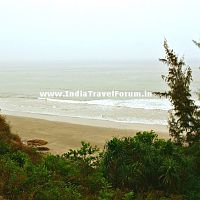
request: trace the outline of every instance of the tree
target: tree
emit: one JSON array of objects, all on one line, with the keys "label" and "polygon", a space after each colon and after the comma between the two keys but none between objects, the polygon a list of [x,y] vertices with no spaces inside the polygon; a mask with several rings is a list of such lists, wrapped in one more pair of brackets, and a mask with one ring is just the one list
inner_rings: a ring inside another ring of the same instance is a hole
[{"label": "tree", "polygon": [[[197,41],[193,40],[194,44],[198,46],[200,49],[200,42],[195,42]],[[200,88],[198,93],[197,93],[199,101],[200,99]]]},{"label": "tree", "polygon": [[189,144],[192,144],[200,141],[200,112],[199,108],[192,99],[191,95],[190,84],[192,80],[192,72],[190,67],[186,67],[186,65],[183,58],[179,59],[177,55],[169,47],[166,40],[164,42],[164,47],[166,55],[164,59],[160,59],[161,62],[168,65],[169,68],[167,76],[162,75],[162,77],[169,87],[169,90],[165,92],[156,92],[155,94],[161,97],[167,97],[173,105],[173,109],[170,112],[169,121],[168,119],[169,129],[170,135],[174,138],[175,142],[179,144],[183,144],[185,142]]},{"label": "tree", "polygon": [[199,43],[194,40],[193,41],[200,49],[200,43]]}]

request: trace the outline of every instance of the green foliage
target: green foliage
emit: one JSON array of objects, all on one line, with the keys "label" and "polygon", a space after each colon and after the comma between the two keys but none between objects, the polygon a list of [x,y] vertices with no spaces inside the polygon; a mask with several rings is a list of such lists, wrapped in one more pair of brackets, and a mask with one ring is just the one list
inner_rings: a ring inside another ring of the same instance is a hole
[{"label": "green foliage", "polygon": [[187,200],[195,200],[200,199],[200,177],[196,175],[197,176],[191,175],[190,178],[185,186],[184,190],[183,194],[184,192],[184,199]]},{"label": "green foliage", "polygon": [[113,191],[102,189],[104,190],[100,190],[98,200],[108,200],[112,199],[113,195]]},{"label": "green foliage", "polygon": [[34,198],[34,199],[39,200],[73,200],[79,200],[81,199],[81,195],[80,194],[76,189],[77,188],[70,187],[66,187],[63,182],[63,184],[58,184],[54,182],[51,182],[51,184],[49,184],[44,187],[43,187],[35,193]]},{"label": "green foliage", "polygon": [[196,173],[197,176],[200,176],[200,158],[199,160],[200,156],[200,143],[197,143],[185,149],[185,151],[186,155],[190,158],[191,162],[191,166],[190,164],[191,170],[194,172],[192,173]]},{"label": "green foliage", "polygon": [[70,178],[75,177],[77,176],[75,175],[80,173],[80,170],[75,163],[70,161],[66,159],[63,159],[61,156],[47,155],[44,159],[43,161],[46,168],[53,173],[55,173],[65,180],[72,179]]},{"label": "green foliage", "polygon": [[6,120],[4,116],[0,116],[0,139],[8,140],[6,139],[9,138],[11,135],[10,127],[8,123],[7,124]]},{"label": "green foliage", "polygon": [[17,152],[13,152],[7,155],[11,157],[9,158],[14,161],[16,161],[14,162],[20,166],[20,167],[24,167],[26,163],[27,164],[29,162],[29,158],[28,155],[21,151],[15,151]]},{"label": "green foliage", "polygon": [[167,186],[170,191],[176,190],[181,183],[180,182],[181,167],[177,162],[177,161],[171,158],[168,158],[163,161],[162,165],[159,170],[160,170],[160,172],[161,176],[159,177],[162,183]]},{"label": "green foliage", "polygon": [[158,92],[154,93],[162,97],[168,97],[173,106],[173,109],[170,114],[169,121],[169,131],[171,135],[174,139],[176,143],[181,144],[185,142],[192,144],[200,141],[200,112],[199,108],[195,104],[191,97],[190,84],[192,80],[192,72],[190,67],[185,67],[185,63],[183,59],[179,59],[176,55],[173,50],[169,49],[167,42],[165,40],[164,45],[166,55],[166,59],[159,59],[164,63],[168,65],[169,71],[167,76],[162,76],[164,80],[167,84],[169,88],[169,91],[161,93],[162,92]]},{"label": "green foliage", "polygon": [[189,166],[188,166],[190,162],[187,161],[187,158],[184,154],[184,148],[176,145],[170,141],[159,140],[154,132],[145,132],[143,133],[137,133],[136,137],[130,138],[114,138],[106,144],[106,150],[103,159],[103,168],[105,177],[109,180],[114,187],[123,189],[127,188],[136,192],[139,190],[142,191],[146,191],[150,188],[161,189],[166,192],[172,192],[179,191],[183,185],[182,184],[187,178],[189,172],[187,171]]},{"label": "green foliage", "polygon": [[92,193],[98,195],[99,191],[101,191],[109,188],[109,186],[106,180],[103,176],[103,174],[100,170],[100,166],[99,162],[100,160],[101,154],[98,148],[96,147],[92,147],[89,143],[81,142],[82,145],[80,149],[76,150],[74,150],[70,149],[68,153],[63,154],[62,159],[66,161],[64,162],[69,162],[74,165],[74,169],[78,169],[75,175],[67,179],[69,179],[74,184],[80,187],[82,191],[86,191],[88,193]]},{"label": "green foliage", "polygon": [[135,196],[133,192],[128,192],[130,193],[126,193],[123,198],[123,200],[133,200]]},{"label": "green foliage", "polygon": [[9,145],[1,140],[0,141],[0,155],[3,155],[9,152],[11,151],[9,150],[11,150]]},{"label": "green foliage", "polygon": [[25,179],[25,174],[22,168],[7,156],[1,156],[0,161],[0,182],[3,183],[0,188],[1,193],[5,195],[5,196],[9,196],[9,199],[14,199],[20,194],[21,186],[21,181],[22,183]]},{"label": "green foliage", "polygon": [[[152,130],[151,132],[138,132],[135,137],[114,138],[107,142],[103,153],[97,147],[93,147],[88,143],[82,142],[82,148],[75,150],[70,150],[62,156],[47,154],[49,155],[42,155],[42,159],[38,159],[40,154],[36,152],[32,149],[21,146],[15,146],[11,141],[14,138],[10,135],[10,142],[4,134],[4,139],[0,139],[0,194],[10,200],[109,200],[180,200],[184,199],[189,200],[194,200],[199,199],[200,195],[200,143],[195,143],[189,146],[180,146],[170,140],[161,140]],[[37,159],[36,163],[34,159]]]},{"label": "green foliage", "polygon": [[71,159],[75,161],[79,161],[79,162],[84,164],[90,167],[94,167],[98,164],[100,156],[99,150],[96,146],[94,147],[91,146],[90,143],[86,143],[82,141],[81,143],[82,145],[81,149],[77,150],[74,150],[70,149],[69,152],[64,154],[63,156],[66,158]]},{"label": "green foliage", "polygon": [[62,156],[44,155],[42,160],[36,164],[32,162],[27,153],[19,150],[17,151],[1,140],[0,171],[0,193],[4,194],[5,198],[13,200],[24,200],[28,199],[33,200],[62,200],[66,199],[73,200],[83,199],[96,200],[121,200],[166,199],[177,199],[174,194],[178,194],[189,200],[198,199],[200,188],[200,178],[199,167],[200,145],[199,143],[186,147],[182,147],[169,140],[167,141],[159,139],[153,131],[140,133],[133,137],[115,138],[107,142],[104,153],[100,153],[98,149],[93,147],[86,143],[82,143],[83,146],[79,149],[74,151],[71,150]]}]

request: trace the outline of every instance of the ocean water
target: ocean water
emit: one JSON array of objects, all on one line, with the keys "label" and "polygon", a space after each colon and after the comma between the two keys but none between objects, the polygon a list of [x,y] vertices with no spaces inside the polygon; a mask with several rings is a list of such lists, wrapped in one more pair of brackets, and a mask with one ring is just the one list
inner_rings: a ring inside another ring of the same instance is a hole
[{"label": "ocean water", "polygon": [[[0,66],[0,107],[2,113],[11,112],[15,113],[19,112],[24,114],[28,113],[33,115],[38,114],[43,115],[54,116],[79,117],[77,118],[104,120],[115,122],[124,123],[160,124],[165,126],[167,122],[168,111],[173,107],[167,99],[161,99],[154,96],[150,97],[120,98],[113,97],[109,98],[78,97],[62,98],[58,98],[52,97],[44,98],[40,96],[40,92],[49,91],[75,91],[79,90],[86,91],[110,91],[114,90],[123,91],[135,91],[139,92],[148,91],[152,92],[157,91],[165,91],[167,88],[165,82],[161,79],[161,75],[167,73],[167,67],[161,64],[149,63],[134,63],[130,64],[100,64],[96,65],[90,64],[74,64],[43,66],[45,65],[19,66]],[[197,65],[193,69],[193,74],[192,92],[195,99],[195,93],[200,87],[200,71]],[[200,106],[200,102],[196,100],[196,103]]]}]

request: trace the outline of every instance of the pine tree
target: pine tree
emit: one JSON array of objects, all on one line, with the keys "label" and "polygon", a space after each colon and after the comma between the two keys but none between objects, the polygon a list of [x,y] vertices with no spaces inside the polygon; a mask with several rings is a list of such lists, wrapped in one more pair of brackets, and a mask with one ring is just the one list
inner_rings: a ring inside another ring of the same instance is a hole
[{"label": "pine tree", "polygon": [[196,44],[200,49],[200,43],[199,43],[194,40],[193,39],[194,44]]},{"label": "pine tree", "polygon": [[179,59],[177,55],[169,47],[165,39],[164,46],[166,55],[165,59],[160,59],[160,61],[168,65],[169,68],[167,76],[161,76],[167,84],[169,88],[169,90],[165,92],[156,92],[155,94],[161,97],[167,97],[173,105],[173,109],[170,112],[168,123],[169,127],[169,131],[174,140],[179,144],[187,143],[192,144],[200,141],[200,112],[199,108],[192,99],[191,95],[190,84],[192,80],[192,72],[190,67],[186,67],[186,65],[183,58]]},{"label": "pine tree", "polygon": [[[200,49],[200,42],[195,42],[197,41],[193,40],[194,44],[198,46]],[[197,93],[199,101],[200,99],[200,88],[198,93]]]}]

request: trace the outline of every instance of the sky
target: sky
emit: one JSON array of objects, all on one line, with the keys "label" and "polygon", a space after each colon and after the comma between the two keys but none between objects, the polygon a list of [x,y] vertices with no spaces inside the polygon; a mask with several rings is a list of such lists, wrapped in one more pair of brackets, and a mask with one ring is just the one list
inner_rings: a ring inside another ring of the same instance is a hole
[{"label": "sky", "polygon": [[94,61],[98,62],[109,61],[118,62],[156,60],[164,55],[163,44],[164,38],[168,39],[169,46],[173,48],[180,56],[184,55],[186,59],[191,60],[199,59],[199,49],[194,46],[192,39],[200,41],[200,11],[200,0],[0,0],[0,63],[7,62],[72,62],[70,61],[87,62]]}]

